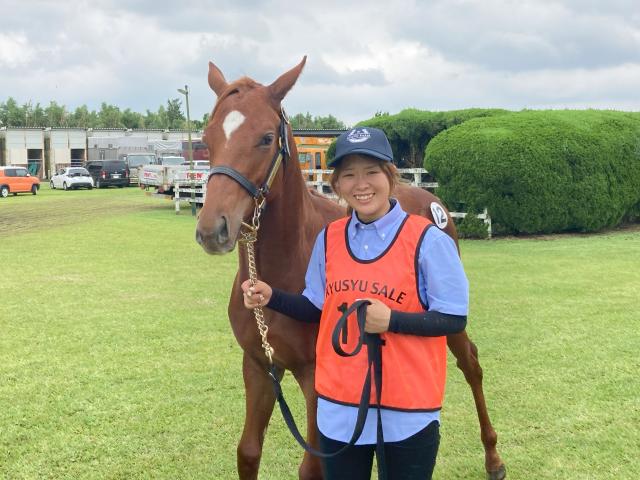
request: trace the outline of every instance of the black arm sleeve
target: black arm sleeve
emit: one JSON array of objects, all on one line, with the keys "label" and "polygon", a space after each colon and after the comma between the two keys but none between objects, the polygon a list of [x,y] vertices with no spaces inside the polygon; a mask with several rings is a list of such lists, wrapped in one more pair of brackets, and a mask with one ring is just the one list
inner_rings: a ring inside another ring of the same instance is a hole
[{"label": "black arm sleeve", "polygon": [[269,302],[266,306],[275,311],[281,313],[301,322],[310,323],[319,323],[321,315],[321,310],[316,307],[308,298],[300,294],[292,294],[272,287],[272,295]]},{"label": "black arm sleeve", "polygon": [[440,336],[462,332],[465,329],[467,317],[455,315],[446,314],[435,311],[430,311],[414,313],[408,313],[392,310],[389,325],[389,331],[395,333],[399,333],[420,336]]}]

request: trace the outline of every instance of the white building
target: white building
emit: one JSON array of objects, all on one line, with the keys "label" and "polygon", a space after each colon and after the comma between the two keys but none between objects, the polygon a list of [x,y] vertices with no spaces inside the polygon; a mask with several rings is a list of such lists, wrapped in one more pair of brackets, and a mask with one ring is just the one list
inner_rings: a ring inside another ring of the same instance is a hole
[{"label": "white building", "polygon": [[31,174],[42,178],[45,173],[43,168],[44,156],[44,137],[42,128],[10,127],[2,127],[0,130],[0,165],[11,165],[22,166],[28,168]]},{"label": "white building", "polygon": [[87,141],[86,130],[82,128],[47,128],[44,132],[45,158],[45,173],[51,176],[54,172],[66,167],[83,165],[87,159]]}]

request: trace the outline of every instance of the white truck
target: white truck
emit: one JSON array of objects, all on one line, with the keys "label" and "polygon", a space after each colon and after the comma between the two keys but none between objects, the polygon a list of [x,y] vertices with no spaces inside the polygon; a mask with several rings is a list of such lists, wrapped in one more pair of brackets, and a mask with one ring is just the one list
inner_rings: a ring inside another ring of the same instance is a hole
[{"label": "white truck", "polygon": [[167,195],[173,195],[177,183],[184,185],[192,183],[199,185],[203,184],[207,180],[209,169],[209,163],[205,161],[194,161],[194,166],[193,170],[189,170],[190,164],[183,157],[173,156],[166,156],[158,158],[158,162],[163,162],[159,165],[145,165],[140,168],[139,173],[139,183],[140,187],[147,190],[154,189],[156,193]]},{"label": "white truck", "polygon": [[134,153],[120,154],[119,159],[125,161],[129,172],[130,185],[139,185],[139,170],[145,165],[152,165],[157,163],[156,155],[152,153],[142,152],[132,152]]},{"label": "white truck", "polygon": [[164,156],[157,159],[159,164],[142,166],[139,170],[139,183],[140,187],[148,190],[152,188],[158,193],[163,194],[172,194],[174,187],[176,173],[180,171],[184,171],[188,170],[188,166],[183,165],[186,159],[180,156]]}]

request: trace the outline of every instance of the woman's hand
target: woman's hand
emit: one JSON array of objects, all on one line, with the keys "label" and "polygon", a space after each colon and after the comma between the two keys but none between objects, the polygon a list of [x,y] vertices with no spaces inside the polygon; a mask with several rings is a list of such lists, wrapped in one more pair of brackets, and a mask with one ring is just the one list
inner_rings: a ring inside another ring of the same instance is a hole
[{"label": "woman's hand", "polygon": [[265,282],[258,280],[255,285],[251,286],[250,280],[247,280],[242,283],[241,287],[243,291],[243,298],[245,307],[249,309],[266,306],[272,295],[272,288]]},{"label": "woman's hand", "polygon": [[371,301],[371,304],[367,306],[366,315],[365,331],[368,333],[383,333],[388,330],[390,321],[391,309],[385,304],[379,300],[369,298],[365,300]]}]

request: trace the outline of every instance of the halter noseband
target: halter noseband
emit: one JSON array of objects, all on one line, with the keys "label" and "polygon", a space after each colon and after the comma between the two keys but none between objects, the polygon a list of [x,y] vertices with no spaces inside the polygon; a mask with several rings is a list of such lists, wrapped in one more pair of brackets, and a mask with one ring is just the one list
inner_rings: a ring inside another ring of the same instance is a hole
[{"label": "halter noseband", "polygon": [[257,202],[263,204],[268,194],[278,169],[281,163],[286,157],[290,156],[290,152],[286,127],[289,123],[288,118],[283,108],[281,108],[280,115],[280,125],[279,129],[278,148],[271,161],[266,178],[262,185],[258,187],[238,171],[232,167],[226,166],[215,166],[210,169],[207,181],[215,174],[221,174],[226,175],[238,182]]}]

